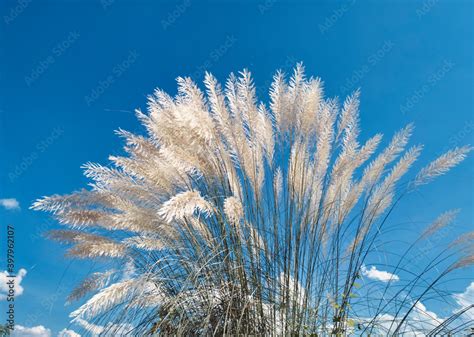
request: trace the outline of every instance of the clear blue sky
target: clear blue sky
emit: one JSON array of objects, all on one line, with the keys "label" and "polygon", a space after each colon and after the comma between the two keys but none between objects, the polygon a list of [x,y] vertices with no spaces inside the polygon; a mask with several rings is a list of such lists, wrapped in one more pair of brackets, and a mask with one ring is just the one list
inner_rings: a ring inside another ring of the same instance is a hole
[{"label": "clear blue sky", "polygon": [[[201,82],[204,71],[209,70],[223,82],[229,72],[250,68],[258,86],[267,87],[276,69],[289,70],[297,61],[304,61],[308,75],[321,76],[328,96],[343,95],[358,87],[362,89],[361,118],[364,139],[381,130],[387,137],[411,121],[417,126],[413,142],[426,144],[420,166],[448,147],[474,143],[473,88],[473,22],[474,2],[467,0],[385,1],[296,1],[225,1],[200,2],[196,0],[166,1],[130,1],[122,0],[54,1],[25,0],[0,2],[0,198],[15,198],[20,202],[21,210],[10,210],[0,207],[2,247],[8,222],[16,227],[16,267],[28,270],[22,282],[25,291],[17,299],[16,321],[25,326],[42,325],[52,330],[54,336],[68,325],[68,312],[72,310],[63,306],[64,298],[73,285],[88,273],[91,263],[71,262],[63,257],[64,248],[37,235],[44,230],[58,227],[45,215],[27,209],[36,198],[46,195],[67,193],[87,186],[79,166],[89,161],[107,163],[107,155],[121,152],[122,144],[112,131],[119,128],[142,132],[132,110],[146,107],[146,96],[158,87],[174,94],[176,77],[188,75]],[[460,207],[463,211],[449,236],[473,227],[473,156],[467,162],[410,198],[400,210],[402,219],[427,222],[444,210]],[[455,284],[461,292],[471,282],[465,278]],[[5,269],[5,256],[2,249],[0,270]],[[259,91],[265,100],[267,91]]]}]

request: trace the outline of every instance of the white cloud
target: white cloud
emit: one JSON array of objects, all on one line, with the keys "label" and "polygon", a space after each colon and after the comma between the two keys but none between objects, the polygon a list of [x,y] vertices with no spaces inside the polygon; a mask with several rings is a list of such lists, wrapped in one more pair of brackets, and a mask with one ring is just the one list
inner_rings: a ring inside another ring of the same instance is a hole
[{"label": "white cloud", "polygon": [[[4,272],[0,272],[0,301],[5,300],[7,296],[9,290],[9,286],[8,282],[12,280],[12,278],[7,276],[9,275],[7,271],[2,271]],[[15,278],[13,278],[15,287],[15,296],[20,296],[23,292],[24,288],[20,285],[27,272],[25,269],[21,268],[18,273],[17,273]]]},{"label": "white cloud", "polygon": [[20,208],[19,202],[14,198],[6,198],[4,199],[0,199],[0,206],[1,206],[8,210],[19,210]]},{"label": "white cloud", "polygon": [[441,324],[444,319],[437,316],[437,314],[431,311],[427,310],[426,306],[420,302],[416,302],[415,306],[411,315],[411,321],[413,322],[412,326],[421,332],[425,333],[430,331]]},{"label": "white cloud", "polygon": [[58,333],[58,337],[81,337],[81,335],[74,331],[73,330],[63,329]]},{"label": "white cloud", "polygon": [[104,326],[96,325],[78,317],[77,317],[71,321],[81,326],[89,332],[91,336],[96,337],[100,336],[105,331],[109,332],[114,334],[112,335],[118,336],[129,335],[133,328],[132,324],[125,323],[119,324],[115,324],[111,322],[108,323]]},{"label": "white cloud", "polygon": [[[467,287],[463,293],[455,294],[452,296],[460,307],[459,309],[458,309],[454,311],[459,311],[459,310],[474,304],[474,282],[471,282],[469,286]],[[466,317],[467,317],[472,320],[474,320],[474,310],[471,309],[465,313]]]},{"label": "white cloud", "polygon": [[[50,329],[46,328],[42,325],[31,327],[25,327],[21,325],[15,325],[15,329],[11,333],[10,337],[51,337],[52,333]],[[63,329],[58,333],[57,337],[80,337],[82,336],[73,330]]]},{"label": "white cloud", "polygon": [[15,325],[15,329],[11,332],[11,337],[51,337],[51,330],[46,328],[45,327],[41,325],[33,327],[26,327],[19,325]]},{"label": "white cloud", "polygon": [[463,307],[469,306],[473,304],[474,304],[474,282],[471,282],[471,283],[466,289],[463,293],[458,294],[454,294],[453,296],[458,304]]},{"label": "white cloud", "polygon": [[378,269],[374,266],[370,266],[372,267],[368,270],[365,265],[362,265],[361,269],[362,275],[367,277],[370,279],[377,280],[383,282],[395,281],[399,281],[399,277],[397,275],[384,271],[376,270]]},{"label": "white cloud", "polygon": [[[417,302],[406,321],[405,321],[401,329],[403,337],[424,337],[433,329],[440,324],[441,324],[444,319],[437,316],[437,314],[428,310],[423,303]],[[404,314],[402,312],[396,319],[393,315],[385,313],[378,316],[374,323],[375,330],[379,333],[375,335],[392,335],[400,322]],[[372,322],[372,318],[366,318],[358,320],[363,324],[368,322]]]}]

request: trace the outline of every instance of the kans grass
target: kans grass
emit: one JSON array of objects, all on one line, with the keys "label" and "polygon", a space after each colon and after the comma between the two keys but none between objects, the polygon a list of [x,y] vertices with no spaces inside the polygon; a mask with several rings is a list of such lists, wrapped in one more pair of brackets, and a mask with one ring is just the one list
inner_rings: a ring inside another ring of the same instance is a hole
[{"label": "kans grass", "polygon": [[[393,136],[380,151],[381,133],[359,144],[359,92],[355,92],[340,105],[336,99],[325,99],[320,78],[305,78],[303,66],[298,65],[289,81],[278,71],[271,86],[269,106],[258,102],[250,73],[246,71],[229,77],[223,88],[211,74],[206,74],[204,92],[188,78],[178,78],[178,94],[174,98],[159,89],[148,99],[148,113],[136,112],[146,130],[146,135],[137,135],[121,129],[116,133],[125,139],[126,156],[110,156],[111,165],[85,164],[85,175],[91,179],[90,189],[68,195],[45,197],[35,202],[32,209],[51,212],[66,229],[50,231],[49,238],[71,245],[66,254],[72,258],[105,260],[99,269],[71,291],[69,302],[88,297],[84,304],[71,313],[72,321],[80,325],[91,335],[179,335],[186,336],[217,335],[305,335],[318,336],[424,334],[433,333],[452,326],[450,321],[431,316],[422,302],[434,298],[448,303],[448,293],[437,288],[452,272],[473,265],[472,232],[444,246],[436,247],[427,259],[417,259],[419,247],[453,221],[457,211],[446,211],[425,228],[410,223],[413,243],[400,254],[390,254],[383,281],[368,282],[365,260],[374,254],[383,254],[383,241],[396,227],[395,207],[408,195],[460,163],[471,149],[467,147],[453,148],[408,178],[402,179],[421,153],[422,147],[407,145],[414,126],[408,125]],[[468,309],[449,318],[454,321]],[[460,329],[468,324],[465,320],[456,326]]]}]

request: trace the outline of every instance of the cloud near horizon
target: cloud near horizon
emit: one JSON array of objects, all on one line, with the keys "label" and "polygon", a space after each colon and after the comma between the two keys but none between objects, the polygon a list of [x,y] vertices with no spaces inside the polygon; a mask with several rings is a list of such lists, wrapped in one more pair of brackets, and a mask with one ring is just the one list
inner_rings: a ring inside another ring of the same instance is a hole
[{"label": "cloud near horizon", "polygon": [[367,278],[383,282],[395,281],[399,281],[399,277],[397,275],[390,273],[386,271],[377,270],[376,266],[371,266],[370,270],[364,265],[362,265],[361,269],[362,275],[367,277]]},{"label": "cloud near horizon", "polygon": [[46,328],[45,327],[41,325],[33,327],[26,327],[19,325],[15,325],[15,329],[11,332],[11,337],[51,337],[51,330]]},{"label": "cloud near horizon", "polygon": [[[6,299],[9,288],[8,284],[6,283],[11,279],[7,276],[10,274],[6,271],[2,271],[1,273],[0,271],[0,301],[2,301]],[[15,280],[15,297],[19,296],[23,293],[24,289],[21,285],[21,283],[23,279],[27,273],[26,269],[22,268],[21,268],[16,275]]]},{"label": "cloud near horizon", "polygon": [[3,198],[5,199],[0,199],[0,206],[1,206],[7,210],[18,210],[20,209],[20,205],[18,201],[14,198]]},{"label": "cloud near horizon", "polygon": [[58,333],[58,337],[81,337],[81,335],[74,331],[73,330],[63,329]]},{"label": "cloud near horizon", "polygon": [[[460,307],[459,309],[465,308],[471,305],[474,305],[474,281],[469,284],[463,293],[458,293],[453,295],[453,297],[457,303]],[[469,319],[474,320],[474,310],[470,309],[472,310],[467,311],[465,314]]]},{"label": "cloud near horizon", "polygon": [[[20,325],[15,325],[15,329],[11,333],[10,337],[51,337],[52,333],[50,329],[47,328],[42,325],[31,327],[27,327]],[[82,336],[73,330],[63,329],[58,333],[57,337],[80,337]]]}]

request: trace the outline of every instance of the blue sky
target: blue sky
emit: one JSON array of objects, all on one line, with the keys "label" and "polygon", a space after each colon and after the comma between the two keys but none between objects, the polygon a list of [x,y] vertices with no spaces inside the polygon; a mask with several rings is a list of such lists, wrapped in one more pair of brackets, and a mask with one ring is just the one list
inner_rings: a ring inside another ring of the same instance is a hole
[{"label": "blue sky", "polygon": [[[68,325],[68,308],[63,305],[67,291],[94,267],[90,262],[68,261],[63,256],[64,248],[41,237],[42,231],[58,227],[47,215],[27,209],[36,198],[46,195],[69,193],[87,185],[80,166],[88,161],[107,163],[107,155],[120,153],[122,144],[113,131],[119,128],[142,132],[132,110],[146,107],[146,96],[159,87],[171,93],[176,92],[175,77],[190,76],[201,82],[206,69],[223,82],[229,73],[248,68],[253,73],[261,98],[266,100],[266,89],[276,69],[290,70],[299,61],[303,61],[308,74],[322,77],[327,96],[344,96],[360,86],[362,91],[361,104],[362,139],[381,131],[387,136],[412,121],[416,127],[413,144],[426,144],[420,166],[450,147],[473,143],[474,118],[473,113],[473,2],[468,0],[283,2],[268,0],[262,2],[246,1],[199,2],[195,0],[134,2],[123,0],[53,1],[18,0],[0,2],[0,199],[15,198],[21,209],[0,208],[2,247],[5,247],[6,224],[13,224],[16,230],[16,267],[27,270],[21,283],[25,291],[17,298],[16,322],[23,326],[30,327],[42,325],[52,331],[52,337]],[[448,236],[453,236],[472,228],[474,217],[473,178],[474,162],[471,155],[461,166],[409,198],[399,212],[400,219],[426,222],[447,209],[461,208],[462,212]],[[467,274],[452,284],[459,293],[470,284]],[[402,239],[408,241],[412,230],[408,226]],[[5,257],[2,252],[0,270],[5,269]]]}]

